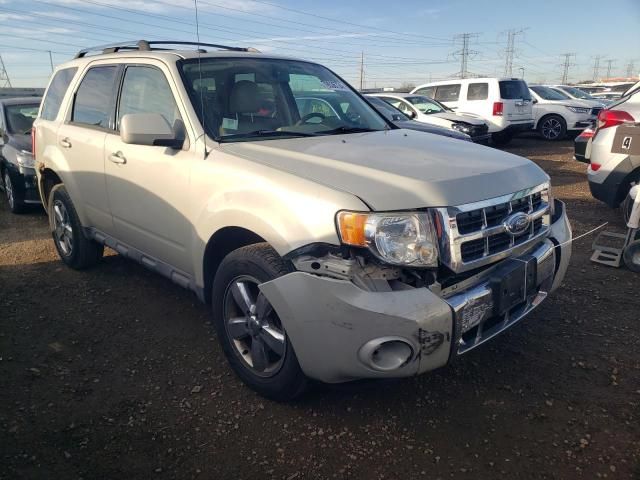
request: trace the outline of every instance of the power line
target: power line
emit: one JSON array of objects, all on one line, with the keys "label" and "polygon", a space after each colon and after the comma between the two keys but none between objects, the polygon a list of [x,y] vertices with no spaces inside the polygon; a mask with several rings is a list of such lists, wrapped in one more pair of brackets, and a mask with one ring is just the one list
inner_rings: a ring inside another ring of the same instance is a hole
[{"label": "power line", "polygon": [[515,42],[516,36],[524,33],[524,30],[518,30],[512,29],[507,32],[508,35],[507,40],[507,46],[505,50],[505,58],[504,77],[512,77],[513,63],[515,52]]},{"label": "power line", "polygon": [[560,56],[564,57],[564,61],[562,65],[563,71],[561,82],[563,84],[567,84],[569,75],[569,68],[576,65],[572,63],[570,59],[575,58],[576,54],[574,53],[564,53]]},{"label": "power line", "polygon": [[468,65],[469,57],[472,56],[477,55],[479,52],[470,49],[470,40],[479,36],[479,34],[475,33],[465,33],[454,36],[454,42],[459,41],[462,43],[462,48],[451,55],[460,57],[460,70],[455,76],[459,78],[466,78],[471,75],[468,71]]},{"label": "power line", "polygon": [[599,77],[600,61],[602,59],[602,55],[596,55],[594,58],[593,76],[592,79],[594,82],[598,81]]},{"label": "power line", "polygon": [[0,87],[4,88],[7,87],[11,88],[12,86],[11,82],[6,69],[5,66],[4,62],[1,55],[0,56]]},{"label": "power line", "polygon": [[615,61],[615,59],[608,59],[606,60],[607,66],[607,78],[611,78],[611,76],[612,66]]},{"label": "power line", "polygon": [[626,74],[628,78],[630,78],[634,76],[635,65],[634,60],[630,60],[627,66]]}]

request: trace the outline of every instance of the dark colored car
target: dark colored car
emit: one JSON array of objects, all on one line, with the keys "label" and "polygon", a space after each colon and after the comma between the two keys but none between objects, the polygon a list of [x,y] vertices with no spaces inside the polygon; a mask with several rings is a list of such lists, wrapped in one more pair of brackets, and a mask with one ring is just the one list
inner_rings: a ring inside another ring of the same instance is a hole
[{"label": "dark colored car", "polygon": [[574,156],[575,160],[585,163],[590,163],[585,157],[586,150],[588,142],[594,135],[594,130],[591,128],[587,128],[581,132],[581,134],[575,139],[574,146]]},{"label": "dark colored car", "polygon": [[31,134],[32,125],[37,115],[41,99],[40,97],[27,97],[23,98],[0,99],[0,174],[2,179],[1,183],[6,195],[12,213],[21,213],[28,204],[40,204],[40,199],[37,187],[34,160],[32,153]]},{"label": "dark colored car", "polygon": [[370,96],[366,96],[367,101],[383,116],[397,127],[407,129],[435,134],[466,141],[472,141],[471,137],[464,133],[454,130],[427,124],[413,120],[402,112],[380,98]]}]

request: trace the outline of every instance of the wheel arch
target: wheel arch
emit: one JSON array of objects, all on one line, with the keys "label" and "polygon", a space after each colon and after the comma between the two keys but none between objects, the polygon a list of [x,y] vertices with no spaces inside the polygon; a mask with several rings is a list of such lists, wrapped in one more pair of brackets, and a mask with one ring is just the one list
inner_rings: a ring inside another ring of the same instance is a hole
[{"label": "wheel arch", "polygon": [[50,193],[54,186],[59,184],[64,183],[60,176],[51,168],[45,168],[40,172],[39,179],[39,189],[43,206],[47,209],[48,202]]},{"label": "wheel arch", "polygon": [[204,299],[207,304],[211,303],[211,291],[215,275],[221,262],[228,254],[237,249],[249,245],[266,242],[264,238],[252,231],[242,227],[234,226],[228,226],[222,228],[217,231],[209,238],[204,251],[203,263]]}]

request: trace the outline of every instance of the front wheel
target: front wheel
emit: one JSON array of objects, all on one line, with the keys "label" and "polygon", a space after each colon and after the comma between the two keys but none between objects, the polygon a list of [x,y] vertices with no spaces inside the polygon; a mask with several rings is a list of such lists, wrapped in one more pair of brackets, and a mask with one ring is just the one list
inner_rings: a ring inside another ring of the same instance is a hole
[{"label": "front wheel", "polygon": [[290,400],[302,394],[307,385],[307,379],[303,373],[284,327],[277,313],[259,289],[259,285],[290,272],[291,268],[266,242],[239,248],[228,255],[222,262],[213,281],[212,300],[213,317],[219,340],[230,365],[239,377],[251,388],[263,396],[280,401]]},{"label": "front wheel", "polygon": [[50,191],[48,206],[48,213],[53,240],[60,257],[65,264],[74,269],[80,270],[88,268],[96,264],[103,257],[104,246],[89,239],[85,236],[82,225],[70,197],[63,184],[58,184]]},{"label": "front wheel", "polygon": [[17,191],[16,186],[10,175],[9,170],[5,170],[3,177],[3,186],[10,210],[13,214],[22,213],[25,209],[25,205],[19,191]]},{"label": "front wheel", "polygon": [[545,140],[554,141],[562,140],[566,136],[567,128],[565,120],[560,115],[550,115],[541,119],[541,120],[538,126],[538,131]]}]

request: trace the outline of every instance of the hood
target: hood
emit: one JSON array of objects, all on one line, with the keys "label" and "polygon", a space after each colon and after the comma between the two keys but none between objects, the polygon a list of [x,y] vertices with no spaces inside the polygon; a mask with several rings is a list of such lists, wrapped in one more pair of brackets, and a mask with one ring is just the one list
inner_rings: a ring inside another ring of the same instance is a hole
[{"label": "hood", "polygon": [[463,140],[472,140],[469,136],[463,133],[453,129],[411,120],[396,121],[392,123],[401,128],[430,133]]},{"label": "hood", "polygon": [[8,139],[7,144],[13,147],[17,150],[25,150],[31,152],[32,148],[31,137],[30,135],[18,134],[8,134]]},{"label": "hood", "polygon": [[219,146],[222,151],[273,167],[352,194],[360,198],[374,210],[400,210],[424,207],[452,206],[486,199],[519,191],[548,181],[547,174],[530,160],[491,148],[440,136],[404,129],[356,134],[230,143],[224,143]]},{"label": "hood", "polygon": [[434,116],[448,120],[452,122],[464,122],[473,125],[484,125],[486,122],[481,118],[472,114],[466,113],[443,112],[441,113],[430,114]]}]

